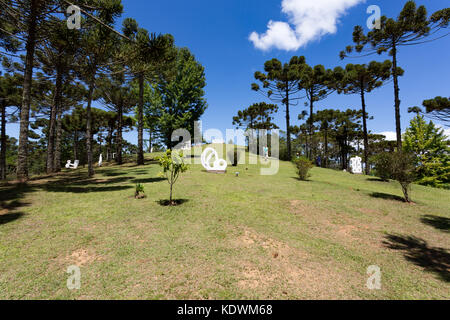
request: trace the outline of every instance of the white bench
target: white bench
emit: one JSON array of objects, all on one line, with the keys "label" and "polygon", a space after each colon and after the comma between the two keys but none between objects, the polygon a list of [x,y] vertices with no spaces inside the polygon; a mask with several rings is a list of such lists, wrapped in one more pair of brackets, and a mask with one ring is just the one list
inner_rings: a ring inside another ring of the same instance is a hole
[{"label": "white bench", "polygon": [[75,160],[73,164],[72,165],[71,160],[68,160],[65,167],[68,169],[77,169],[79,165],[79,160]]}]

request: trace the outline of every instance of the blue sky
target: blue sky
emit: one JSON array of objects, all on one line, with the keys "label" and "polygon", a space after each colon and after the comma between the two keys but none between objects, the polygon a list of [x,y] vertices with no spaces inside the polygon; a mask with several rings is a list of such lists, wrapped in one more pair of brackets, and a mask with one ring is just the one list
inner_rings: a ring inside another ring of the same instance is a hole
[{"label": "blue sky", "polygon": [[[123,17],[134,17],[141,26],[152,32],[161,33],[171,33],[175,38],[177,46],[188,47],[206,69],[206,98],[209,106],[202,119],[204,129],[215,128],[222,130],[232,127],[232,118],[238,111],[256,102],[266,101],[263,96],[250,90],[254,72],[263,69],[264,62],[274,57],[284,62],[289,60],[293,55],[304,55],[309,65],[322,64],[329,69],[349,63],[366,63],[372,60],[383,61],[390,58],[386,55],[354,59],[339,60],[339,52],[352,43],[352,33],[354,25],[362,25],[367,30],[366,23],[369,16],[366,12],[369,5],[378,5],[385,16],[396,17],[406,1],[378,0],[317,0],[316,3],[346,3],[345,10],[339,13],[335,33],[321,36],[305,35],[301,46],[297,50],[287,51],[272,47],[265,51],[256,48],[248,36],[253,32],[265,34],[269,20],[285,22],[290,21],[293,29],[295,24],[282,10],[282,0],[232,0],[222,1],[200,0],[171,0],[161,1],[123,0],[125,11]],[[450,66],[450,37],[431,43],[409,47],[401,47],[399,54],[399,64],[407,72],[400,80],[402,107],[402,130],[406,128],[412,116],[407,113],[408,107],[420,105],[424,99],[432,98],[439,95],[448,97]],[[369,123],[370,130],[377,133],[395,131],[393,85],[389,84],[367,96],[368,111],[375,119]],[[360,107],[359,96],[341,96],[334,94],[327,99],[318,103],[316,110],[326,108],[344,109]],[[416,3],[425,5],[430,13],[448,6],[448,0],[416,1]],[[299,124],[296,117],[305,108],[302,103],[291,110],[292,125]],[[280,108],[275,122],[285,131],[284,108]],[[126,140],[136,143],[136,132],[126,134]],[[325,6],[325,14],[333,14],[333,6]],[[306,0],[285,0],[289,6]],[[303,29],[318,27],[308,23],[312,26],[302,25]]]}]

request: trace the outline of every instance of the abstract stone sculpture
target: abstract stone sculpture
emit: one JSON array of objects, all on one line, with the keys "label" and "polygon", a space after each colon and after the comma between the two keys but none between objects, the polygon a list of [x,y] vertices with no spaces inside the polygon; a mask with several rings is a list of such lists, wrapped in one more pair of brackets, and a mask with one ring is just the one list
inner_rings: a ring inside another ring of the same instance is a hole
[{"label": "abstract stone sculpture", "polygon": [[201,162],[203,166],[207,171],[207,172],[218,173],[225,173],[228,165],[226,160],[220,159],[216,150],[212,148],[208,148],[203,151],[203,152],[201,156]]},{"label": "abstract stone sculpture", "polygon": [[354,174],[361,174],[363,173],[362,168],[362,159],[359,157],[355,157],[350,159],[350,164],[351,172]]}]

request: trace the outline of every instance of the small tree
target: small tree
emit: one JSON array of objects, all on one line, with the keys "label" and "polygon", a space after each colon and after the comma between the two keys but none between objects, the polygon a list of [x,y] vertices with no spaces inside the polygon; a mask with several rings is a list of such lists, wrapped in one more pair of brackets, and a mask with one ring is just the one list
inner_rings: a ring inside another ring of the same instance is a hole
[{"label": "small tree", "polygon": [[183,162],[183,153],[174,153],[170,150],[167,150],[166,154],[158,159],[160,165],[163,169],[163,174],[167,180],[170,186],[170,192],[169,205],[172,206],[176,204],[173,200],[173,186],[177,181],[180,175],[188,170],[188,166]]},{"label": "small tree", "polygon": [[450,160],[449,152],[450,150],[447,144],[446,137],[443,130],[435,126],[433,122],[427,123],[422,115],[418,115],[411,121],[410,126],[404,135],[404,150],[415,155],[415,160],[418,183],[422,185],[427,185],[435,187],[447,187],[450,183],[450,168],[449,164]]},{"label": "small tree", "polygon": [[415,169],[415,158],[413,154],[406,152],[397,151],[395,152],[385,152],[379,155],[378,155],[376,167],[377,174],[384,179],[388,179],[390,178],[399,182],[402,188],[404,196],[406,202],[411,202],[409,195],[410,185],[414,182],[416,178]]},{"label": "small tree", "polygon": [[306,181],[309,176],[309,171],[313,166],[312,162],[307,158],[305,157],[301,157],[294,160],[293,161],[293,162],[296,166],[298,175],[300,180],[305,181]]},{"label": "small tree", "polygon": [[404,152],[400,152],[396,151],[398,152],[391,153],[391,174],[394,180],[398,181],[401,185],[404,196],[406,202],[411,202],[409,195],[410,185],[416,180],[414,161],[414,155]]}]

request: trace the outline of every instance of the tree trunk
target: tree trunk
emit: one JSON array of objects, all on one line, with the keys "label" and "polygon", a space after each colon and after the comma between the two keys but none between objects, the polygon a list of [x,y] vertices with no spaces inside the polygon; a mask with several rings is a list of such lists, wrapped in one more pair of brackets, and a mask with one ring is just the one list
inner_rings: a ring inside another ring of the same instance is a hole
[{"label": "tree trunk", "polygon": [[310,144],[310,151],[309,158],[312,162],[313,158],[313,146],[312,148],[313,142],[313,129],[314,117],[313,113],[314,105],[313,106],[314,92],[312,88],[310,91],[310,113],[309,122],[310,120],[309,126]]},{"label": "tree trunk", "polygon": [[26,181],[28,178],[28,147],[29,125],[31,94],[32,81],[34,57],[36,42],[37,19],[38,11],[38,0],[30,0],[30,13],[28,23],[26,50],[25,68],[24,72],[23,95],[20,116],[20,126],[17,171],[17,176],[19,180]]},{"label": "tree trunk", "polygon": [[171,178],[169,182],[170,184],[170,197],[169,204],[170,206],[174,203],[172,203],[173,193],[173,185],[174,175],[173,177],[174,173],[173,168],[172,166],[171,174]]},{"label": "tree trunk", "polygon": [[123,148],[122,144],[123,138],[122,139],[123,121],[123,107],[121,104],[118,109],[118,116],[117,135],[117,164],[121,165],[123,164],[122,153],[122,148]]},{"label": "tree trunk", "polygon": [[139,92],[138,113],[138,147],[137,164],[140,165],[144,165],[144,160],[143,139],[144,122],[143,120],[144,88],[144,75],[141,73],[138,78],[139,82]]},{"label": "tree trunk", "polygon": [[[366,175],[369,175],[370,173],[368,161],[369,148],[368,137],[367,119],[366,108],[364,92],[363,85],[361,88],[361,98],[363,117],[363,130],[364,150],[364,155],[365,171]],[[358,145],[359,147],[359,142]]]},{"label": "tree trunk", "polygon": [[325,155],[323,161],[323,166],[324,168],[328,168],[328,130],[325,130],[324,137],[324,141],[325,145],[324,147],[325,151]]},{"label": "tree trunk", "polygon": [[398,151],[402,151],[402,142],[401,125],[400,106],[401,102],[399,97],[399,93],[400,89],[399,88],[397,68],[397,50],[395,41],[393,41],[392,55],[393,63],[393,78],[394,84],[395,106],[395,115],[396,127],[397,141],[397,145]]},{"label": "tree trunk", "polygon": [[54,163],[55,165],[55,142],[56,120],[56,115],[59,108],[61,91],[62,87],[62,75],[59,67],[57,67],[57,71],[53,104],[51,108],[50,116],[48,137],[47,156],[47,174],[55,172]]},{"label": "tree trunk", "polygon": [[86,150],[87,154],[88,172],[89,177],[91,177],[95,174],[93,166],[92,140],[92,119],[91,106],[93,97],[94,85],[92,82],[89,86],[88,100],[86,112],[87,123],[86,128]]},{"label": "tree trunk", "polygon": [[73,147],[75,148],[73,150],[74,154],[74,161],[77,160],[78,156],[78,132],[79,131],[75,130],[74,135]]},{"label": "tree trunk", "polygon": [[404,196],[406,202],[409,203],[411,202],[409,195],[409,185],[405,185],[401,183],[401,185]]},{"label": "tree trunk", "polygon": [[[286,109],[286,113],[287,139],[287,147],[288,159],[286,160],[290,161],[292,156],[291,149],[291,138],[290,119],[290,113],[289,106],[290,108],[289,99],[289,91],[290,90],[286,89],[286,103],[285,101]],[[288,83],[286,83],[286,88],[288,88]]]},{"label": "tree trunk", "polygon": [[63,107],[60,99],[58,105],[57,103],[56,118],[56,137],[55,141],[54,162],[54,172],[60,172],[61,170],[61,159],[62,137],[62,119]]},{"label": "tree trunk", "polygon": [[6,138],[6,102],[5,100],[1,100],[1,129],[0,150],[0,180],[5,180],[6,178],[6,143],[7,143]]},{"label": "tree trunk", "polygon": [[109,161],[111,160],[110,156],[112,152],[112,147],[113,131],[114,123],[110,123],[108,127],[107,145],[106,160]]}]

